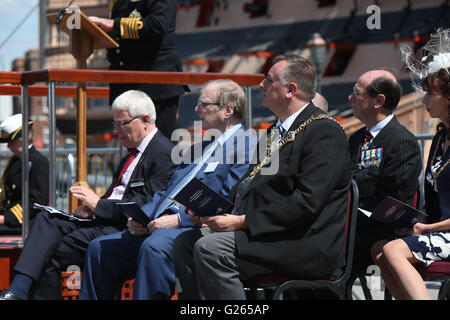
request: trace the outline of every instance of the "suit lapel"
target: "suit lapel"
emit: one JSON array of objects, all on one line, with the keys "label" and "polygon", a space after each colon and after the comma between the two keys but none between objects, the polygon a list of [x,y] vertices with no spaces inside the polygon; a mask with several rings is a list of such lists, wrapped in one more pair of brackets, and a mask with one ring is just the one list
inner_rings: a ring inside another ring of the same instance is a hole
[{"label": "suit lapel", "polygon": [[138,170],[137,170],[141,165],[144,160],[146,161],[153,156],[154,153],[150,155],[151,150],[156,150],[160,140],[162,133],[158,130],[145,149],[136,166],[131,176],[127,186],[125,190],[125,193],[128,189],[129,183],[133,180],[134,180],[137,174],[138,174]]},{"label": "suit lapel", "polygon": [[292,124],[288,130],[288,131],[292,131],[298,128],[301,124],[307,120],[312,116],[316,114],[318,114],[320,113],[315,111],[317,111],[315,106],[311,101],[306,108],[299,114]]},{"label": "suit lapel", "polygon": [[354,163],[358,163],[361,156],[362,147],[364,139],[364,134],[367,128],[368,127],[363,127],[354,133],[354,134],[349,141],[350,142],[349,146],[352,159],[356,158]]},{"label": "suit lapel", "polygon": [[[323,114],[323,112],[319,109],[311,102],[310,102],[308,106],[299,114],[292,124],[288,130],[289,131],[293,131],[298,128],[301,124],[310,118],[314,115]],[[247,189],[243,195],[242,194],[242,199],[244,199],[248,194],[254,185],[253,183],[250,183]],[[249,174],[257,164],[254,164],[249,167],[249,169],[245,175],[245,179],[246,178],[250,175]],[[269,131],[275,126],[276,122],[273,124],[266,130]],[[267,132],[266,135],[262,137],[262,139],[266,139]],[[258,164],[263,159],[259,159]],[[283,150],[285,146],[280,149],[281,150]],[[244,179],[240,180],[243,181]]]},{"label": "suit lapel", "polygon": [[[311,102],[310,102],[306,108],[300,113],[289,128],[288,131],[293,131],[296,129],[304,122],[314,115],[324,113],[319,109]],[[261,146],[261,141],[266,141],[268,133],[275,127],[276,123],[275,121],[268,129],[267,127],[266,133],[261,137],[259,142],[258,143],[258,151]],[[252,168],[256,165],[252,165],[250,167]],[[258,160],[262,161],[262,158]],[[250,169],[249,172],[251,171]]]},{"label": "suit lapel", "polygon": [[382,128],[382,129],[376,136],[373,140],[369,146],[370,149],[375,148],[380,145],[390,136],[392,130],[398,126],[399,124],[395,116]]}]

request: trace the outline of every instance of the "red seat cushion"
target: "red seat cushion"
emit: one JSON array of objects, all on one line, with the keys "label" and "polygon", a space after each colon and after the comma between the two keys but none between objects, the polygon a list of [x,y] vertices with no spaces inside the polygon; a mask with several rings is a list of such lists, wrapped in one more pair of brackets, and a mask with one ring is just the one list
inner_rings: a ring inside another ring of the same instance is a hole
[{"label": "red seat cushion", "polygon": [[433,263],[428,267],[421,263],[415,265],[416,268],[422,276],[426,277],[427,276],[435,276],[439,277],[446,276],[450,276],[450,262],[438,261],[437,261]]}]

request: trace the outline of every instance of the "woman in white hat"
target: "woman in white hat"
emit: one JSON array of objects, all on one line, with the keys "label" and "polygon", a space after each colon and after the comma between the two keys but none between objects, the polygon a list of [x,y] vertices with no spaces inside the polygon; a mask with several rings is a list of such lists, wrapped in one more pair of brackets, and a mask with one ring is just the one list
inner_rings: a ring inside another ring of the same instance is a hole
[{"label": "woman in white hat", "polygon": [[412,50],[406,46],[401,46],[405,61],[413,76],[415,87],[416,79],[421,81],[421,86],[417,88],[425,93],[422,101],[431,117],[440,119],[437,131],[432,142],[425,174],[425,207],[428,218],[427,223],[417,223],[409,230],[405,232],[405,237],[388,242],[379,242],[373,249],[373,260],[379,265],[384,282],[394,297],[398,300],[403,299],[426,300],[431,299],[428,290],[420,274],[415,267],[420,264],[424,267],[428,267],[436,261],[450,261],[450,29],[438,29],[436,34],[432,34],[426,45],[421,49],[422,57],[417,58]]},{"label": "woman in white hat", "polygon": [[[8,143],[8,147],[13,154],[5,168],[0,180],[0,235],[21,234],[23,217],[22,212],[22,162],[21,158],[22,150],[22,114],[15,114],[2,122],[0,125],[0,143]],[[31,143],[29,143],[29,160],[28,164],[29,170],[29,187],[30,219],[32,219],[37,212],[31,208],[34,202],[42,204],[46,204],[49,193],[49,163],[46,157],[39,153]],[[30,129],[34,121],[28,121]]]}]

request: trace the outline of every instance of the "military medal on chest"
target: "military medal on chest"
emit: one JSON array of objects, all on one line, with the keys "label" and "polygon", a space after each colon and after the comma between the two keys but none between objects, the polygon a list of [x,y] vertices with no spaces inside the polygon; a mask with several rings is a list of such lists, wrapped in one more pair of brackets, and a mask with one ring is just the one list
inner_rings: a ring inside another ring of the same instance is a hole
[{"label": "military medal on chest", "polygon": [[363,151],[368,150],[369,146],[369,142],[364,142],[361,147],[362,152]]},{"label": "military medal on chest", "polygon": [[376,147],[372,149],[362,149],[361,152],[359,166],[360,169],[374,166],[379,167],[381,163],[383,156],[383,148],[376,148]]}]

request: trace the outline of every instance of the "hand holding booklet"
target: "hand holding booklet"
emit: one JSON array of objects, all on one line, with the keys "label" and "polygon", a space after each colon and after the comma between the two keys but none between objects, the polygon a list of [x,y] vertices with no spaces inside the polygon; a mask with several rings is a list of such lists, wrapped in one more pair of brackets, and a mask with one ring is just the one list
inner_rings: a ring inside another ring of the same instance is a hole
[{"label": "hand holding booklet", "polygon": [[[169,199],[191,211],[196,215],[201,216],[211,216],[225,213],[233,207],[233,203],[223,197],[197,178],[193,178],[189,183],[172,198],[166,195]],[[134,202],[128,202],[124,203],[116,203],[116,204],[126,216],[138,222],[145,227],[150,223],[150,219],[140,207]]]},{"label": "hand holding booklet", "polygon": [[80,218],[78,217],[65,212],[49,206],[41,205],[37,203],[33,203],[33,208],[36,209],[41,209],[50,213],[54,214],[58,214],[67,218],[70,220],[79,221],[84,222],[91,221],[95,218]]},{"label": "hand holding booklet", "polygon": [[386,224],[390,226],[395,229],[407,228],[411,228],[415,224],[419,222],[426,222],[427,216],[426,214],[398,200],[388,196],[376,206],[372,213],[368,211],[358,208],[362,213],[371,218]]},{"label": "hand holding booklet", "polygon": [[198,216],[212,216],[225,213],[232,209],[233,203],[228,200],[197,178],[193,178],[189,183],[172,198],[170,199],[191,211]]},{"label": "hand holding booklet", "polygon": [[144,227],[147,227],[151,220],[150,219],[140,207],[136,202],[127,202],[123,203],[116,203],[116,207],[117,206],[122,210],[123,214],[129,218],[131,218],[135,221],[139,223]]}]

